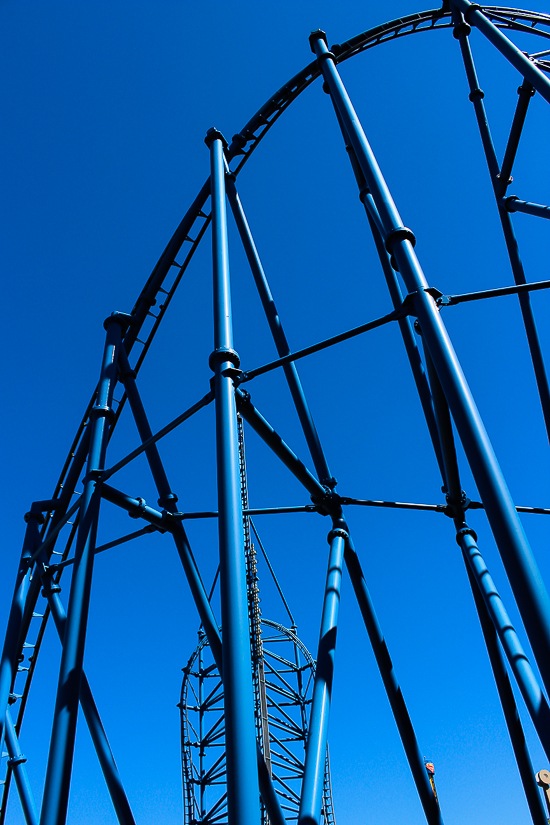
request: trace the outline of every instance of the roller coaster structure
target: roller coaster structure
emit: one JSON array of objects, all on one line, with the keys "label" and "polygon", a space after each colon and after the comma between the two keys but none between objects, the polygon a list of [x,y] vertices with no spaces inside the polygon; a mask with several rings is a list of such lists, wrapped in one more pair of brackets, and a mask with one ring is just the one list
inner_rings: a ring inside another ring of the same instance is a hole
[{"label": "roller coaster structure", "polygon": [[[320,822],[325,786],[326,750],[341,582],[345,563],[375,655],[426,819],[432,825],[443,822],[445,800],[436,800],[344,514],[344,507],[384,507],[442,512],[454,522],[532,821],[541,825],[546,819],[511,686],[510,672],[544,751],[550,761],[550,718],[546,694],[550,688],[550,600],[518,516],[518,511],[548,513],[547,509],[515,507],[441,316],[442,308],[517,293],[547,432],[550,438],[550,390],[529,293],[550,287],[550,281],[527,282],[511,217],[515,211],[548,220],[550,208],[506,193],[531,98],[536,93],[550,104],[550,49],[524,53],[508,38],[516,32],[550,39],[550,15],[454,0],[440,9],[414,14],[377,27],[330,49],[324,32],[314,32],[309,40],[316,59],[281,88],[228,144],[221,133],[212,128],[205,138],[210,151],[210,175],[166,248],[129,314],[114,312],[105,321],[106,339],[99,381],[70,450],[52,498],[34,502],[26,516],[27,527],[0,665],[0,735],[7,749],[1,811],[3,822],[13,778],[27,824],[60,825],[66,821],[78,709],[81,704],[119,822],[135,822],[83,667],[88,612],[95,554],[152,532],[172,534],[213,660],[223,677],[227,810],[229,825],[260,823],[261,802],[271,823],[284,824],[285,814],[255,722],[245,547],[245,518],[256,515],[312,511],[330,519],[328,567],[298,817],[302,825]],[[388,40],[435,29],[451,29],[460,48],[515,284],[472,293],[445,295],[428,284],[414,250],[416,236],[402,221],[337,69],[343,61]],[[337,118],[394,307],[388,314],[295,352],[289,346],[235,185],[239,174],[262,139],[294,99],[321,75]],[[297,360],[395,321],[399,326],[441,474],[446,503],[418,505],[350,498],[338,495],[296,368]],[[211,223],[214,279],[214,348],[209,362],[214,378],[203,397],[156,433],[152,431],[138,389],[137,375],[177,288]],[[215,406],[218,511],[187,513],[180,510],[156,445],[167,435],[212,402]],[[39,651],[50,616],[62,641],[62,656],[40,821],[33,801],[19,739]],[[267,364],[243,371],[233,342],[226,206],[229,202],[279,357]],[[239,457],[238,414],[305,488],[313,503],[301,506],[243,509]],[[506,149],[500,162],[495,151],[469,41],[472,26],[477,28],[523,77]],[[316,471],[312,474],[257,408],[247,388],[254,378],[282,367]],[[472,509],[485,509],[534,656],[532,666],[487,568],[465,514]],[[219,527],[221,623],[217,621],[184,528],[185,520],[216,517]],[[114,475],[142,455],[146,457],[158,494],[158,509],[110,484]],[[140,530],[97,546],[101,502],[106,500],[146,525]],[[110,467],[106,450],[125,406],[129,407],[142,444]],[[471,501],[462,490],[454,432],[460,440],[482,502]],[[59,581],[66,567],[73,568],[67,610],[61,602]],[[119,402],[113,397],[118,382],[124,390]],[[85,467],[82,490],[76,489]]]}]

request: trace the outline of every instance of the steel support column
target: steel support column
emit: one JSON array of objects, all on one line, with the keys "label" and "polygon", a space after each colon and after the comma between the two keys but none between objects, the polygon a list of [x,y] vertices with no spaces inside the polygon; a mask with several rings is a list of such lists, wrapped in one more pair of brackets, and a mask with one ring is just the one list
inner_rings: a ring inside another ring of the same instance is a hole
[{"label": "steel support column", "polygon": [[15,779],[23,812],[27,825],[37,825],[38,821],[36,810],[25,766],[26,758],[21,751],[18,740],[12,720],[9,708],[8,708],[5,715],[6,731],[6,741],[9,757],[8,764],[12,769]]},{"label": "steel support column", "polygon": [[75,562],[72,578],[54,718],[41,816],[41,825],[63,825],[66,819],[78,711],[80,687],[93,568],[94,552],[100,501],[98,478],[103,467],[109,427],[108,419],[112,414],[112,399],[117,377],[117,358],[122,335],[122,327],[127,327],[129,316],[115,313],[106,320],[106,340],[96,401],[91,413],[90,423],[91,433],[87,469],[80,511],[80,520],[75,551]]},{"label": "steel support column", "polygon": [[465,564],[492,669],[515,756],[527,801],[531,814],[533,825],[548,825],[541,797],[535,779],[535,774],[526,744],[525,738],[503,656],[495,629],[466,557],[464,556]]},{"label": "steel support column", "polygon": [[[121,825],[135,825],[135,821],[104,729],[84,670],[82,673],[79,699],[94,746],[118,820]],[[61,588],[58,584],[54,584],[51,579],[51,573],[40,561],[37,567],[39,576],[43,585],[43,593],[47,600],[56,629],[62,645],[64,640],[66,621],[66,614],[59,595]]]},{"label": "steel support column", "polygon": [[[223,680],[222,644],[217,625],[206,591],[187,538],[182,522],[174,520],[171,526],[171,531],[206,635],[217,667]],[[130,366],[125,349],[122,346],[119,359],[120,379],[124,385],[132,413],[142,442],[148,442],[152,437],[152,431],[137,386],[134,373]],[[176,512],[177,497],[171,490],[157,445],[153,442],[144,450],[159,494],[158,503],[169,512]],[[284,825],[284,816],[261,750],[257,744],[258,777],[260,792],[271,822],[275,825]]]},{"label": "steel support column", "polygon": [[483,13],[478,4],[473,4],[465,0],[451,0],[452,5],[464,13],[468,23],[475,26],[531,84],[550,104],[550,80],[529,60],[527,56],[514,45]]},{"label": "steel support column", "polygon": [[[500,169],[490,130],[483,100],[484,94],[480,88],[469,42],[469,26],[465,24],[460,13],[454,10],[453,17],[456,23],[454,33],[459,42],[470,89],[470,99],[473,104],[484,151],[496,200],[501,223],[515,283],[520,286],[527,282],[511,217],[500,196],[506,191],[514,157],[514,145],[519,138],[522,116],[526,110],[532,87],[523,85],[520,89],[520,97],[508,145],[509,149],[505,154],[502,170]],[[539,395],[548,438],[550,442],[550,388],[529,292],[521,292],[518,296]]]},{"label": "steel support column", "polygon": [[35,502],[25,517],[27,524],[8,621],[2,655],[0,661],[0,751],[1,751],[5,733],[6,714],[10,692],[17,672],[17,666],[18,644],[22,625],[30,579],[32,566],[29,562],[34,552],[40,543],[40,537],[38,525],[43,522],[42,510],[37,508],[44,502]]},{"label": "steel support column", "polygon": [[[478,548],[476,534],[465,521],[465,497],[462,491],[449,409],[441,385],[430,356],[426,350],[426,361],[438,430],[444,459],[449,488],[447,499],[453,510],[457,541],[467,564],[470,581],[475,581],[474,598],[478,603],[476,589],[484,600],[485,609],[501,642],[543,747],[550,760],[550,710],[545,696],[534,673]],[[482,612],[478,609],[480,620],[496,678],[501,669],[500,650],[493,661],[494,648],[490,635],[486,634]],[[508,693],[503,679],[499,677],[497,684],[507,723],[510,711]],[[524,787],[530,786],[533,777],[524,776],[525,762],[521,757],[518,764]],[[508,725],[514,748],[517,744],[517,729]]]},{"label": "steel support column", "polygon": [[298,820],[299,825],[319,825],[322,805],[327,749],[328,725],[329,720],[340,595],[345,544],[348,537],[347,526],[341,517],[333,519],[333,528],[329,533],[327,538],[330,545],[330,549],[322,615],[308,736],[299,815]]},{"label": "steel support column", "polygon": [[434,363],[481,496],[544,682],[550,687],[550,600],[485,429],[424,274],[413,249],[414,235],[403,224],[357,116],[337,71],[333,56],[328,49],[324,33],[317,32],[311,35],[312,46],[320,61],[322,72],[348,133],[360,166],[375,202],[386,234],[385,245],[392,254],[408,290],[423,333],[425,343]]},{"label": "steel support column", "polygon": [[550,708],[531,666],[500,596],[478,547],[476,534],[466,523],[457,531],[457,541],[463,552],[482,595],[509,662],[542,745],[550,761]]},{"label": "steel support column", "polygon": [[215,130],[209,130],[206,141],[210,149],[214,286],[214,350],[210,358],[210,364],[214,372],[216,424],[221,599],[222,615],[224,698],[227,776],[228,820],[231,825],[258,825],[260,817],[252,680],[250,665],[250,647],[242,511],[240,488],[238,443],[234,377],[240,363],[233,344],[225,195],[224,138]]}]

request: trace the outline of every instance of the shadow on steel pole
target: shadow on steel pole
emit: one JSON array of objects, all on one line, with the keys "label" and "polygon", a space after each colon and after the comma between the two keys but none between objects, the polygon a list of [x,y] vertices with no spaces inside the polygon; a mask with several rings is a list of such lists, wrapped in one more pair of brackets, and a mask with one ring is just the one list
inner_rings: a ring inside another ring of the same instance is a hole
[{"label": "shadow on steel pole", "polygon": [[501,702],[517,764],[534,825],[547,825],[547,820],[535,779],[535,775],[526,743],[525,738],[503,656],[495,629],[492,623],[476,581],[470,569],[466,556],[464,560],[490,661]]},{"label": "shadow on steel pole", "polygon": [[66,819],[75,739],[86,632],[93,568],[94,553],[100,502],[99,479],[104,460],[109,428],[114,387],[116,383],[118,350],[121,344],[122,328],[127,327],[130,317],[121,313],[114,313],[105,321],[106,341],[96,402],[91,412],[90,421],[91,434],[87,469],[80,511],[80,521],[75,552],[75,562],[72,577],[58,687],[41,816],[41,825],[63,825]]},{"label": "shadow on steel pole", "polygon": [[499,644],[499,637],[542,744],[547,753],[550,746],[550,721],[548,705],[518,638],[477,546],[477,537],[465,520],[466,498],[461,486],[451,419],[447,403],[429,354],[426,350],[426,363],[431,389],[435,413],[449,487],[447,498],[457,532],[456,539],[462,551],[472,592],[516,760],[533,821],[537,825],[546,824],[543,810],[514,697],[501,648]]},{"label": "shadow on steel pole", "polygon": [[321,813],[327,752],[327,742],[339,607],[345,544],[348,537],[347,526],[341,516],[333,519],[333,528],[327,536],[330,547],[329,559],[323,607],[308,735],[299,815],[298,820],[299,825],[319,825]]},{"label": "shadow on steel pole", "polygon": [[216,424],[221,601],[222,613],[224,703],[226,741],[228,818],[229,825],[259,825],[260,814],[252,681],[250,662],[250,645],[241,496],[234,378],[239,366],[239,358],[233,347],[225,191],[224,138],[216,129],[210,129],[205,140],[210,149],[214,288],[214,350],[210,357],[210,365],[214,372]]},{"label": "shadow on steel pole", "polygon": [[317,55],[332,98],[344,123],[358,161],[379,213],[385,234],[385,246],[392,255],[405,283],[421,326],[426,347],[431,356],[460,436],[479,491],[545,685],[550,687],[550,600],[538,568],[478,411],[431,292],[414,251],[415,238],[410,229],[404,227],[400,217],[358,118],[337,71],[333,54],[328,50],[325,33],[317,32],[311,35],[312,47]]}]

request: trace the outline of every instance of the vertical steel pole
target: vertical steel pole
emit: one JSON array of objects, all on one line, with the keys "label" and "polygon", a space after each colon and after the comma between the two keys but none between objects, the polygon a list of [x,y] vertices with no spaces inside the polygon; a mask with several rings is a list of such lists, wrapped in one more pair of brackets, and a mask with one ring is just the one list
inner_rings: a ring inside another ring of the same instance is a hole
[{"label": "vertical steel pole", "polygon": [[214,373],[216,422],[220,565],[223,649],[224,704],[226,733],[228,820],[231,825],[259,825],[260,813],[252,685],[242,512],[240,493],[238,442],[234,378],[240,363],[233,344],[225,193],[224,138],[217,130],[210,129],[205,140],[210,149],[214,286],[214,351],[209,360]]},{"label": "vertical steel pole", "polygon": [[425,343],[434,363],[481,496],[543,679],[548,689],[550,685],[550,599],[478,411],[424,275],[413,249],[414,235],[402,222],[393,200],[336,68],[334,57],[328,49],[324,33],[316,32],[311,37],[312,47],[317,55],[332,98],[342,118],[359,163],[375,202],[386,234],[385,247],[392,253],[412,300],[423,334]]},{"label": "vertical steel pole", "polygon": [[[507,151],[500,171],[483,101],[484,93],[480,88],[469,42],[470,27],[464,22],[460,13],[455,9],[452,16],[455,21],[454,35],[459,42],[470,90],[470,99],[473,104],[476,117],[501,223],[515,283],[519,285],[527,283],[511,216],[500,196],[505,193],[508,184],[514,152],[514,145],[519,138],[519,132],[526,110],[532,87],[525,83],[520,89],[520,98]],[[548,439],[550,440],[550,388],[529,292],[518,293],[520,306],[540,399]]]},{"label": "vertical steel pole", "polygon": [[96,402],[90,416],[91,435],[86,477],[80,510],[80,523],[77,538],[59,680],[41,816],[41,825],[62,825],[66,820],[78,709],[88,613],[91,589],[95,543],[101,496],[97,488],[103,467],[109,427],[108,419],[112,414],[112,399],[117,377],[117,361],[123,326],[127,327],[129,316],[114,312],[105,322],[106,340]]},{"label": "vertical steel pole", "polygon": [[[279,356],[282,357],[290,353],[290,349],[251,231],[235,185],[234,176],[230,175],[227,180],[227,195],[261,301]],[[336,481],[331,475],[298,373],[295,362],[283,365],[283,369],[320,483],[333,489],[336,485]]]},{"label": "vertical steel pole", "polygon": [[457,519],[457,541],[467,561],[484,600],[509,662],[542,745],[549,760],[550,758],[550,709],[545,696],[539,684],[491,576],[477,545],[477,535],[465,522],[461,528]]},{"label": "vertical steel pole", "polygon": [[[478,548],[476,535],[466,522],[464,495],[462,491],[449,409],[437,374],[428,351],[426,351],[426,361],[437,423],[449,486],[448,501],[452,508],[457,542],[461,548],[471,574],[485,602],[487,612],[499,637],[543,747],[550,759],[550,708],[530,664]],[[523,767],[518,763],[521,772]]]},{"label": "vertical steel pole", "polygon": [[322,805],[327,748],[328,724],[329,720],[340,595],[345,544],[348,538],[347,526],[341,517],[333,519],[333,528],[329,533],[327,539],[330,545],[330,550],[314,684],[300,806],[298,821],[299,825],[319,825]]},{"label": "vertical steel pole", "polygon": [[[81,679],[80,694],[80,702],[116,814],[120,825],[135,825],[135,821],[122,783],[121,778],[95,703],[85,672],[83,670]],[[40,562],[38,566],[38,572],[43,585],[43,594],[46,598],[61,642],[63,644],[66,621],[66,614],[59,595],[61,589],[60,585],[52,582],[51,575],[45,567],[44,563]]]},{"label": "vertical steel pole", "polygon": [[[216,621],[205,589],[182,523],[177,521],[173,526],[172,534],[205,632],[217,667],[223,680],[222,645]],[[152,438],[152,431],[136,384],[135,375],[130,366],[125,348],[121,347],[119,358],[120,378],[125,387],[128,399],[142,443]],[[257,759],[259,788],[272,825],[284,825],[284,816],[261,750],[257,744]],[[169,512],[176,512],[177,497],[172,491],[156,444],[152,444],[145,451],[157,488],[159,496],[158,503]]]},{"label": "vertical steel pole", "polygon": [[466,0],[452,0],[452,4],[465,14],[467,22],[477,27],[484,35],[503,55],[534,87],[550,104],[550,79],[529,60],[527,56],[514,45],[483,13],[479,5],[470,3]]},{"label": "vertical steel pole", "polygon": [[25,819],[27,825],[38,825],[38,820],[33,798],[25,767],[26,757],[22,754],[9,709],[7,708],[5,722],[6,722],[6,740],[9,756],[8,765],[12,768],[14,775]]}]

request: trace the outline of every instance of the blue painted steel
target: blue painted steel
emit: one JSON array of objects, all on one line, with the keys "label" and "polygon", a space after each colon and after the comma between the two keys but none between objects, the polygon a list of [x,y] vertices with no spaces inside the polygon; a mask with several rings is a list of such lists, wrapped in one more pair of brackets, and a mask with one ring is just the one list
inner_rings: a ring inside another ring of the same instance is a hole
[{"label": "blue painted steel", "polygon": [[[169,526],[164,527],[172,532],[178,553],[205,631],[215,659],[222,674],[222,658],[221,639],[213,612],[182,523],[173,519]],[[135,380],[135,374],[131,369],[124,346],[119,355],[120,379],[125,387],[129,403],[142,441],[147,443],[152,437],[152,433]],[[158,502],[168,513],[177,511],[177,497],[171,490],[156,443],[152,443],[144,450],[159,494]],[[164,520],[162,514],[156,513],[158,525]],[[124,506],[124,503],[116,502]]]},{"label": "blue painted steel", "polygon": [[117,357],[122,335],[122,325],[126,326],[128,316],[113,314],[106,322],[106,340],[96,402],[92,410],[90,425],[91,431],[87,471],[82,499],[74,565],[52,733],[41,816],[41,825],[63,825],[66,819],[78,710],[80,686],[93,567],[94,551],[100,500],[97,477],[103,467],[109,426],[108,418],[112,411],[112,397],[117,378]]},{"label": "blue painted steel", "polygon": [[225,192],[225,178],[222,135],[211,129],[206,139],[210,149],[214,286],[214,349],[210,361],[214,374],[216,422],[221,600],[222,612],[224,701],[226,740],[228,819],[230,825],[259,825],[260,814],[252,681],[249,660],[250,645],[240,482],[236,409],[233,376],[240,363],[233,347]]},{"label": "blue painted steel", "polygon": [[[515,282],[520,286],[527,283],[512,220],[509,213],[500,201],[500,195],[506,188],[510,173],[504,169],[505,179],[499,166],[490,130],[483,100],[483,93],[480,89],[466,28],[461,22],[461,15],[455,10],[452,15],[456,23],[455,33],[459,41],[470,89],[470,98],[473,103],[491,180],[497,203],[500,218]],[[547,434],[550,442],[550,387],[530,298],[529,293],[525,292],[518,295],[543,413]],[[515,141],[521,120],[521,108],[518,117],[514,119],[517,123],[508,144],[510,148]],[[513,153],[511,148],[505,163],[510,171]],[[524,100],[525,91],[519,99]]]},{"label": "blue painted steel", "polygon": [[478,548],[475,534],[466,524],[457,534],[457,540],[468,562],[484,600],[528,710],[548,758],[550,761],[550,710],[546,697],[540,687],[535,675],[488,570],[484,560]]},{"label": "blue painted steel", "polygon": [[412,246],[412,233],[404,227],[340,77],[322,34],[315,33],[311,38],[322,66],[323,75],[349,135],[359,163],[375,202],[386,231],[385,243],[392,253],[409,292],[428,348],[444,391],[481,496],[540,670],[547,688],[550,684],[550,600],[485,429],[433,297],[428,291],[429,287]]},{"label": "blue painted steel", "polygon": [[[403,227],[388,190],[365,139],[359,155],[361,170],[370,168],[369,186],[374,181],[374,198],[368,191],[362,192],[362,201],[367,206],[370,221],[377,229],[401,271],[411,295],[409,304],[414,304],[422,325],[427,346],[431,352],[477,479],[513,585],[517,578],[516,595],[541,665],[548,660],[548,606],[546,593],[539,586],[538,575],[522,533],[510,512],[511,503],[485,434],[442,325],[438,323],[432,298],[427,293],[427,285],[411,247],[412,233]],[[74,677],[67,693],[68,705],[58,693],[42,822],[61,824],[65,818],[69,774],[74,732],[66,718],[74,706],[74,698],[79,692],[78,683],[81,678],[80,696],[81,702],[88,689],[81,668],[94,543],[95,522],[99,500],[93,470],[100,470],[106,441],[107,422],[101,416],[109,411],[97,400],[87,432],[93,432],[77,548],[77,561],[67,623],[70,653],[64,650],[60,683],[72,673]],[[227,345],[218,346],[212,360],[218,386],[223,388],[217,399],[220,465],[228,478],[236,464],[232,453],[234,405],[232,381],[239,363],[226,334],[230,335],[229,294],[223,187],[223,157],[218,135],[210,135],[212,160],[217,166],[218,191],[214,193],[213,204],[218,220],[214,233],[215,264],[218,268],[216,306],[217,324]],[[204,219],[203,232],[209,220],[201,211],[210,191],[210,178],[185,217],[143,290],[133,311],[137,323],[132,326],[125,339],[129,351],[167,273],[177,252],[197,218]],[[309,66],[272,98],[234,139],[228,154],[233,157],[242,152],[243,156],[237,171],[281,112],[316,77],[316,66]],[[37,594],[39,576],[35,576],[25,601],[25,587],[16,590],[12,612],[18,613],[17,622],[11,620],[4,653],[0,663],[0,709],[6,693],[6,682],[12,682],[14,675],[12,649],[18,636],[20,642],[25,635]],[[529,77],[537,80],[534,84],[549,101],[550,83],[475,6],[462,0],[455,0],[456,7],[466,11],[471,22],[478,26],[519,69]],[[336,499],[332,499],[249,403],[245,401],[250,416],[266,441],[310,491],[316,501],[323,501],[318,511],[334,510]],[[135,515],[142,516],[161,530],[168,530],[176,536],[181,534],[181,523],[176,519],[170,520],[168,512],[159,513],[147,507],[138,499],[132,499],[111,489],[104,496],[120,503]],[[73,462],[69,459],[62,473],[62,481],[69,467],[68,477],[74,480],[66,484],[59,496],[59,510],[50,523],[46,536],[50,537],[49,551],[53,548],[54,532],[65,517],[71,496],[82,465],[76,458]],[[225,549],[238,549],[240,538],[236,535],[238,519],[232,499],[232,478],[226,488],[222,477],[219,486],[225,489],[228,505],[225,517],[220,506],[220,522],[225,521],[220,546],[225,542]],[[391,30],[395,36],[405,33],[402,29],[411,23],[430,20],[433,27],[447,14],[437,11],[422,13],[385,26],[378,28],[373,36],[387,39]],[[339,47],[338,60],[345,59],[366,46],[369,40],[363,35]],[[351,126],[355,149],[361,142],[361,127],[358,122]],[[536,595],[534,618],[529,622],[525,610],[532,600],[533,591]],[[328,51],[318,55],[325,75],[331,59]],[[85,435],[80,441],[79,452],[82,459],[88,451]],[[350,544],[346,549],[348,568],[353,565],[353,549]],[[190,549],[186,545],[184,552],[190,565],[195,565]],[[537,644],[536,633],[546,634],[545,639]],[[359,567],[355,572],[356,583],[363,577]],[[520,205],[542,209],[546,208],[520,201]],[[71,658],[77,663],[71,672],[67,663]],[[61,750],[66,754],[61,759],[51,755]],[[398,282],[391,270],[388,284],[392,290],[391,280]],[[238,695],[234,701],[239,708],[244,706]],[[512,212],[511,200],[507,198],[506,209]],[[356,117],[349,103],[348,116]],[[513,26],[513,17],[507,16],[508,24]],[[19,633],[14,633],[14,623],[18,623]],[[5,717],[0,711],[0,729]],[[381,255],[387,270],[387,256]],[[509,552],[505,544],[513,539]],[[238,810],[238,819],[242,822],[242,812]],[[377,502],[355,502],[376,505]],[[195,566],[198,583],[202,584]],[[71,716],[76,726],[76,714]],[[321,727],[316,724],[316,736]],[[245,766],[250,779],[250,767]],[[410,322],[405,323],[410,333]],[[229,551],[226,556],[234,561]],[[23,583],[18,575],[18,586]],[[213,167],[212,180],[216,178]]]},{"label": "blue painted steel", "polygon": [[463,504],[463,497],[451,419],[448,406],[438,377],[429,352],[426,348],[425,353],[426,369],[429,380],[434,413],[444,468],[443,479],[446,486],[447,502],[452,505],[454,512],[463,517],[464,513]]},{"label": "blue painted steel", "polygon": [[212,391],[208,391],[197,403],[193,405],[167,425],[148,439],[118,462],[103,473],[103,478],[106,479],[113,475],[133,460],[142,453],[146,451],[150,444],[153,444],[163,438],[178,426],[208,404],[214,399],[214,395]]},{"label": "blue painted steel", "polygon": [[530,758],[505,663],[494,626],[488,613],[483,599],[466,558],[465,564],[493,672],[515,756],[531,815],[534,825],[548,825],[540,793],[535,780],[535,772]]},{"label": "blue painted steel", "polygon": [[550,288],[550,281],[541,281],[523,284],[519,284],[514,286],[504,287],[470,293],[465,293],[457,295],[451,295],[441,296],[437,301],[439,306],[446,306],[451,305],[488,298],[497,297],[514,294],[519,294],[522,292],[536,291]]},{"label": "blue painted steel", "polygon": [[[330,347],[336,344],[399,319],[404,312],[404,309],[399,309],[374,320],[345,331],[315,344],[313,344],[256,368],[246,371],[242,376],[242,383],[249,381],[253,378],[266,373],[281,366],[284,368],[297,360]],[[330,479],[330,483],[326,486],[332,488],[335,486],[334,479]]]},{"label": "blue painted steel", "polygon": [[125,348],[129,355],[139,333],[141,327],[148,313],[156,303],[158,292],[180,249],[187,238],[192,227],[206,202],[210,192],[210,178],[208,178],[199,192],[193,203],[186,213],[153,270],[132,311],[132,315],[135,322],[130,327],[124,338]]},{"label": "blue painted steel", "polygon": [[509,196],[502,199],[501,204],[507,212],[519,212],[547,219],[550,219],[550,207],[521,200],[515,196]]},{"label": "blue painted steel", "polygon": [[452,5],[463,12],[468,23],[475,26],[532,85],[550,104],[550,80],[492,23],[482,12],[477,4],[473,4],[465,0],[451,0]]},{"label": "blue painted steel", "polygon": [[25,820],[28,825],[37,825],[38,821],[35,805],[25,766],[26,758],[22,754],[11,716],[9,708],[7,708],[5,717],[6,729],[6,742],[9,755],[9,759],[8,763],[12,769],[18,790]]},{"label": "blue painted steel", "polygon": [[[545,697],[534,674],[498,593],[477,547],[475,534],[465,521],[463,497],[449,409],[439,380],[428,351],[426,351],[426,364],[431,387],[435,414],[449,486],[448,499],[454,511],[454,521],[457,532],[457,541],[470,568],[479,591],[486,603],[486,609],[499,636],[513,672],[526,703],[542,744],[549,758],[550,734],[550,711]],[[483,629],[482,613],[478,610],[480,617]],[[494,666],[498,669],[498,661]]]},{"label": "blue painted steel", "polygon": [[27,525],[8,621],[2,656],[0,660],[0,752],[5,734],[5,720],[9,697],[17,670],[18,642],[23,621],[26,599],[30,581],[31,571],[29,560],[40,542],[38,523],[43,520],[42,513],[35,508],[26,515]]},{"label": "blue painted steel", "polygon": [[518,100],[500,170],[498,183],[497,196],[504,196],[508,187],[512,180],[511,174],[530,101],[536,92],[526,79],[518,89]]},{"label": "blue painted steel", "polygon": [[[131,370],[125,348],[121,347],[119,356],[120,378],[125,387],[130,407],[143,443],[151,442],[145,451],[159,494],[159,504],[165,507],[168,512],[176,512],[177,497],[171,490],[156,443],[152,442],[152,431],[135,380],[135,373]],[[205,589],[181,521],[173,521],[171,530],[206,635],[219,673],[223,676],[223,664],[222,645],[216,621]],[[275,825],[284,825],[284,816],[260,747],[257,745],[257,761],[259,788],[271,822]]]},{"label": "blue painted steel", "polygon": [[[124,345],[120,350],[119,357],[119,375],[120,381],[124,385],[132,413],[142,442],[148,442],[153,436],[137,387],[135,379],[135,372],[131,369]],[[156,443],[151,443],[145,450],[146,457],[152,473],[159,496],[158,503],[169,512],[176,512],[177,496],[172,493]]]},{"label": "blue painted steel", "polygon": [[326,759],[328,728],[333,675],[343,562],[345,545],[348,535],[345,523],[342,519],[334,519],[334,528],[328,535],[330,550],[324,598],[310,718],[299,815],[298,820],[299,825],[319,825],[321,814]]},{"label": "blue painted steel", "polygon": [[[260,298],[279,356],[283,357],[291,352],[255,243],[235,185],[234,176],[227,176],[227,195]],[[335,481],[331,475],[295,364],[289,363],[282,366],[320,483],[335,487]]]},{"label": "blue painted steel", "polygon": [[[83,670],[81,679],[79,699],[112,801],[119,822],[123,825],[135,825],[135,821],[123,786],[122,781],[95,703],[86,675]],[[48,568],[43,561],[37,565],[38,573],[43,585],[43,592],[48,602],[52,617],[61,642],[63,645],[66,623],[66,613],[59,596],[60,586],[51,582],[52,567]]]},{"label": "blue painted steel", "polygon": [[350,538],[346,544],[345,553],[345,562],[380,672],[420,799],[422,804],[428,825],[444,825],[438,804],[434,796],[425,767],[423,756],[418,744],[414,730],[393,666],[357,554]]},{"label": "blue painted steel", "polygon": [[[365,209],[379,258],[394,307],[396,311],[403,307],[403,295],[384,243],[385,234],[379,214],[358,162],[341,117],[335,105],[335,111],[359,190],[359,197]],[[409,317],[398,318],[398,323],[425,417],[437,461],[445,483],[444,467],[434,415],[430,390]]]},{"label": "blue painted steel", "polygon": [[250,399],[249,395],[238,389],[236,395],[239,413],[288,468],[310,493],[312,497],[321,498],[326,497],[326,490],[309,471],[255,407]]}]

